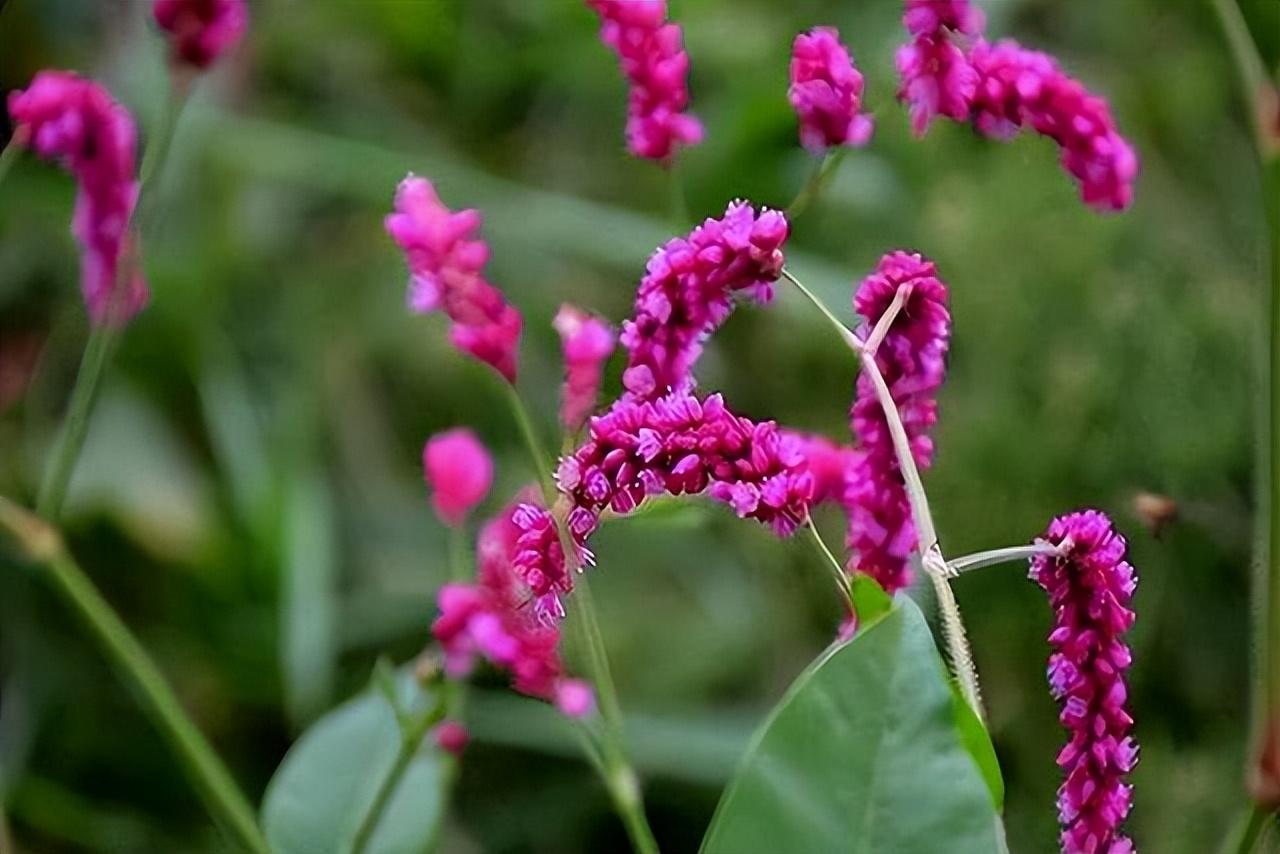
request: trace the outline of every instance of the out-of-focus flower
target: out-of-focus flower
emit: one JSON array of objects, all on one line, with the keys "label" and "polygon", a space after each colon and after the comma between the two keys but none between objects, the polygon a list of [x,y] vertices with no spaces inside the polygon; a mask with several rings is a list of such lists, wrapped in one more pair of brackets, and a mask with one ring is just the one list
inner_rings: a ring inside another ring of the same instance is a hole
[{"label": "out-of-focus flower", "polygon": [[248,11],[244,0],[154,0],[153,13],[155,21],[170,36],[172,61],[203,70],[211,65],[238,42],[248,26]]},{"label": "out-of-focus flower", "polygon": [[565,380],[562,392],[561,422],[567,432],[572,433],[578,430],[595,407],[601,383],[604,364],[612,353],[616,343],[616,334],[608,323],[573,306],[566,304],[561,307],[552,324],[560,336],[565,367]]},{"label": "out-of-focus flower", "polygon": [[629,151],[639,157],[669,162],[679,146],[695,145],[702,140],[702,123],[686,112],[689,101],[687,82],[689,59],[682,46],[682,35],[679,25],[667,22],[666,0],[586,0],[602,19],[601,40],[614,50],[629,84],[628,113],[626,135]]},{"label": "out-of-focus flower", "polygon": [[1088,510],[1057,517],[1042,540],[1059,548],[1059,554],[1039,554],[1031,560],[1030,577],[1048,593],[1056,624],[1048,640],[1054,651],[1049,658],[1048,675],[1051,691],[1061,706],[1060,720],[1071,737],[1056,759],[1067,776],[1058,793],[1058,810],[1063,829],[1060,845],[1064,854],[1132,854],[1133,843],[1119,831],[1131,808],[1132,787],[1123,780],[1137,763],[1138,747],[1130,733],[1134,721],[1125,708],[1127,692],[1123,673],[1131,666],[1131,651],[1121,638],[1133,625],[1136,614],[1129,608],[1137,581],[1133,567],[1125,560],[1126,543],[1102,512]]},{"label": "out-of-focus flower", "polygon": [[830,501],[842,502],[848,487],[848,481],[853,475],[860,457],[858,450],[852,447],[838,444],[824,436],[783,429],[783,434],[794,438],[799,444],[800,453],[804,457],[813,481],[812,501],[814,505]]},{"label": "out-of-focus flower", "polygon": [[409,309],[422,314],[441,308],[451,321],[450,339],[456,347],[496,369],[507,381],[515,383],[518,344],[522,326],[521,314],[506,302],[500,291],[483,278],[483,268],[489,257],[488,245],[476,236],[482,221],[479,213],[471,208],[453,213],[442,203],[430,182],[411,174],[399,184],[395,197],[395,211],[384,219],[387,232],[404,251],[411,275],[408,294]]},{"label": "out-of-focus flower", "polygon": [[903,22],[908,31],[913,35],[925,35],[945,28],[972,36],[980,35],[985,25],[985,19],[981,11],[968,0],[905,0]]},{"label": "out-of-focus flower", "polygon": [[781,212],[764,209],[758,216],[749,204],[738,201],[729,205],[722,219],[708,219],[684,238],[673,238],[651,256],[637,292],[633,317],[624,323],[620,341],[628,352],[628,363],[622,379],[628,395],[635,399],[649,399],[672,392],[683,392],[692,387],[691,368],[701,353],[704,340],[732,313],[734,295],[743,294],[763,303],[772,299],[772,285],[780,275],[784,258],[782,248],[788,236],[788,222]]},{"label": "out-of-focus flower", "polygon": [[100,85],[67,71],[39,71],[27,89],[10,93],[7,106],[15,125],[15,139],[24,140],[40,157],[58,161],[77,178],[78,188],[71,230],[82,247],[81,288],[91,320],[97,324],[124,324],[146,305],[148,292],[128,229],[140,193],[136,169],[136,129],[130,114]]},{"label": "out-of-focus flower", "polygon": [[914,133],[920,137],[924,134],[935,117],[941,115],[959,121],[966,121],[970,115],[972,100],[978,84],[978,75],[962,52],[943,32],[920,35],[900,47],[896,55],[896,63],[901,79],[898,95],[901,100],[907,103]]},{"label": "out-of-focus flower", "polygon": [[622,400],[606,413],[591,420],[588,440],[573,454],[562,459],[555,475],[560,489],[573,501],[566,522],[584,563],[594,560],[586,544],[605,508],[621,514],[631,512],[649,496],[665,493],[678,496],[704,493],[731,506],[740,517],[753,518],[770,526],[778,535],[788,535],[807,519],[814,486],[797,439],[779,430],[774,422],[756,422],[728,411],[718,394],[700,401],[687,392],[643,402]]},{"label": "out-of-focus flower", "polygon": [[433,733],[433,740],[440,749],[455,756],[461,756],[470,741],[469,732],[463,724],[455,720],[445,720],[435,727]]},{"label": "out-of-focus flower", "polygon": [[1084,202],[1100,210],[1122,211],[1132,203],[1139,162],[1131,145],[1119,134],[1105,99],[1089,92],[1083,84],[1062,72],[1053,58],[1041,52],[1025,49],[1010,39],[993,44],[981,42],[973,48],[970,60],[978,76],[973,105],[975,125],[983,134],[1005,140],[1026,127],[1052,139],[1060,146],[1062,166],[1079,181]]},{"label": "out-of-focus flower", "polygon": [[434,435],[424,446],[423,463],[425,480],[432,490],[432,501],[438,515],[447,525],[458,527],[464,522],[467,515],[488,493],[493,479],[493,463],[489,452],[472,432],[464,428],[458,428]]},{"label": "out-of-focus flower", "polygon": [[444,649],[446,675],[456,680],[470,675],[480,657],[510,674],[516,691],[548,701],[573,717],[588,714],[593,706],[590,686],[566,676],[558,651],[560,632],[558,626],[541,620],[531,607],[531,592],[514,565],[522,531],[514,519],[521,506],[534,503],[534,496],[525,492],[482,528],[477,543],[478,578],[475,584],[452,583],[442,588],[438,596],[439,613],[431,632]]},{"label": "out-of-focus flower", "polygon": [[[854,305],[864,320],[856,335],[864,342],[901,290],[904,304],[876,349],[875,360],[899,412],[917,467],[926,468],[932,461],[933,443],[928,431],[937,420],[936,394],[945,377],[945,357],[949,346],[951,319],[946,305],[947,291],[932,263],[919,254],[896,251],[883,256],[875,272],[865,278],[855,293]],[[885,415],[871,379],[860,374],[851,413],[851,427],[860,444],[844,502],[850,514],[847,544],[853,553],[849,568],[871,575],[890,595],[911,583],[909,556],[918,544],[909,501]]]},{"label": "out-of-focus flower", "polygon": [[862,146],[869,140],[874,130],[874,119],[868,114],[861,112],[864,81],[834,28],[819,27],[797,36],[794,40],[790,65],[790,83],[788,98],[799,119],[801,144],[811,152],[820,155],[832,146]]}]

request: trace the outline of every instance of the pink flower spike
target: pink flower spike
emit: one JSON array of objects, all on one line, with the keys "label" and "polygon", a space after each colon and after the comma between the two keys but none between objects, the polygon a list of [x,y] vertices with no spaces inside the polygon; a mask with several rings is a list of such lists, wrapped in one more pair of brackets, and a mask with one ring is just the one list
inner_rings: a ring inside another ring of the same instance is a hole
[{"label": "pink flower spike", "polygon": [[703,137],[702,123],[686,112],[689,101],[687,82],[689,59],[683,48],[680,26],[666,22],[666,0],[586,0],[602,19],[601,40],[614,50],[630,86],[626,135],[628,147],[634,156],[668,162],[680,146],[697,144]]},{"label": "pink flower spike", "polygon": [[574,679],[566,679],[561,681],[557,687],[554,702],[557,708],[566,715],[573,718],[584,718],[593,713],[595,709],[594,691],[585,681]]},{"label": "pink flower spike", "polygon": [[489,453],[472,432],[463,427],[434,435],[424,446],[423,461],[425,480],[433,492],[432,500],[437,514],[447,525],[458,528],[464,521],[466,516],[488,493],[493,479],[493,463]]},{"label": "pink flower spike", "polygon": [[8,109],[15,125],[15,137],[26,140],[39,157],[57,161],[77,179],[78,187],[71,229],[81,247],[81,289],[91,320],[96,325],[124,325],[146,305],[149,294],[137,260],[138,248],[129,231],[139,192],[136,168],[136,129],[130,114],[100,85],[67,71],[40,71],[26,90],[16,90],[8,96]]},{"label": "pink flower spike", "polygon": [[461,756],[470,741],[469,732],[463,724],[455,720],[444,720],[433,729],[433,740],[440,749],[455,756]]},{"label": "pink flower spike", "polygon": [[393,213],[385,218],[385,229],[405,253],[411,276],[407,300],[410,310],[420,314],[442,309],[451,321],[450,340],[457,348],[494,368],[509,382],[514,383],[517,371],[517,352],[522,326],[521,314],[506,302],[501,292],[484,278],[483,269],[489,254],[488,246],[477,236],[482,217],[474,210],[451,211],[443,205],[429,181],[410,174],[397,187]]},{"label": "pink flower spike", "polygon": [[1057,759],[1065,778],[1058,792],[1059,817],[1063,828],[1060,840],[1063,853],[1131,854],[1133,842],[1119,831],[1132,804],[1132,788],[1124,778],[1137,764],[1138,746],[1130,734],[1134,721],[1125,707],[1127,693],[1124,677],[1133,657],[1122,637],[1134,624],[1135,614],[1130,607],[1137,580],[1133,567],[1125,559],[1126,543],[1105,514],[1093,509],[1054,518],[1042,541],[1058,547],[1059,554],[1036,555],[1030,562],[1030,577],[1047,592],[1056,622],[1048,640],[1054,651],[1049,658],[1048,677],[1052,693],[1061,705],[1060,719],[1070,737]]},{"label": "pink flower spike", "polygon": [[616,343],[616,333],[606,322],[566,303],[560,309],[553,322],[553,326],[560,335],[565,366],[565,380],[562,392],[561,421],[567,433],[575,433],[595,407],[601,383],[604,364],[612,353]]},{"label": "pink flower spike", "polygon": [[834,28],[819,27],[797,36],[794,41],[790,66],[790,84],[788,98],[799,119],[801,143],[809,152],[820,155],[833,146],[862,146],[868,142],[874,129],[873,117],[861,111],[864,82]]},{"label": "pink flower spike", "polygon": [[707,219],[684,238],[671,239],[651,256],[636,295],[633,317],[623,324],[621,341],[629,356],[622,380],[629,397],[644,401],[672,392],[686,391],[693,386],[691,368],[701,354],[703,343],[732,313],[735,296],[742,295],[760,302],[768,302],[783,265],[783,247],[790,229],[783,213],[762,208],[759,214],[745,201],[731,202],[721,220]]},{"label": "pink flower spike", "polygon": [[[947,288],[937,276],[936,266],[921,255],[897,251],[883,256],[876,270],[859,285],[853,303],[864,319],[856,334],[865,341],[900,289],[907,293],[903,306],[876,351],[876,362],[899,411],[918,467],[926,469],[932,460],[933,444],[928,432],[937,419],[936,394],[945,377],[951,322],[947,304]],[[853,553],[849,569],[871,575],[890,595],[911,583],[909,557],[918,544],[909,502],[884,412],[871,381],[864,373],[858,377],[850,427],[859,440],[858,458],[849,479],[844,503],[850,515],[847,544]]]},{"label": "pink flower spike", "polygon": [[244,0],[154,0],[153,15],[156,23],[169,34],[171,41],[171,59],[176,64],[185,64],[198,70],[207,69],[240,40],[247,28],[248,12]]}]

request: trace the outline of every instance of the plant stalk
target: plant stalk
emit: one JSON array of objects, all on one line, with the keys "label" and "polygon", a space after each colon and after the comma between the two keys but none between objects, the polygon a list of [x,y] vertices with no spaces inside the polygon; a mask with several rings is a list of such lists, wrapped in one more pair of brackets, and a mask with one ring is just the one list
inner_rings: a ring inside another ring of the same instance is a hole
[{"label": "plant stalk", "polygon": [[823,560],[823,564],[829,568],[841,596],[851,615],[856,613],[849,576],[825,542],[811,519],[804,526],[810,531],[812,541]]},{"label": "plant stalk", "polygon": [[815,165],[807,181],[784,212],[791,221],[800,216],[819,196],[835,172],[847,149],[842,146],[829,150]]},{"label": "plant stalk", "polygon": [[514,385],[504,381],[504,385],[511,410],[536,471],[545,502],[549,508],[555,502],[556,492],[554,482],[547,464],[547,457],[545,449],[538,437],[526,407]]},{"label": "plant stalk", "polygon": [[817,308],[836,331],[844,343],[848,346],[861,358],[862,352],[862,345],[853,332],[848,329],[843,322],[839,320],[823,302],[787,269],[783,268],[780,274],[794,286]]},{"label": "plant stalk", "polygon": [[1254,803],[1244,813],[1222,847],[1222,854],[1254,854],[1266,832],[1268,820],[1275,822],[1274,812]]},{"label": "plant stalk", "polygon": [[1004,563],[1027,560],[1039,555],[1058,554],[1058,548],[1048,543],[1034,543],[1036,544],[1015,546],[973,553],[947,561],[947,566],[950,574],[955,575]]},{"label": "plant stalk", "polygon": [[156,664],[69,554],[56,528],[5,498],[0,498],[0,527],[10,535],[25,557],[40,567],[64,603],[76,614],[127,684],[133,688],[141,706],[168,743],[211,814],[241,847],[257,854],[268,854],[268,845],[256,823],[255,812],[234,781],[230,773],[183,708]]},{"label": "plant stalk", "polygon": [[56,522],[65,500],[68,487],[87,434],[89,418],[93,408],[104,369],[119,328],[111,323],[94,326],[87,342],[71,395],[67,417],[37,497],[36,512],[50,522]]}]

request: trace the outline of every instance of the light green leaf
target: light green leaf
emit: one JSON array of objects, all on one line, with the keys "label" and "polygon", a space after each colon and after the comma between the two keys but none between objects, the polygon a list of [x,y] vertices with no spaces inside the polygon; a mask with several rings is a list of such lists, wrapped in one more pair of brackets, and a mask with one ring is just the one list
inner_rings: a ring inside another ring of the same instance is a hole
[{"label": "light green leaf", "polygon": [[996,811],[1003,810],[1005,792],[1004,783],[995,750],[987,730],[973,709],[964,698],[957,684],[948,678],[952,696],[952,705],[961,742],[975,761],[990,793]]},{"label": "light green leaf", "polygon": [[[394,761],[400,745],[400,733],[393,710],[380,692],[366,692],[319,719],[288,752],[269,784],[263,802],[262,823],[273,854],[347,854],[359,824]],[[442,815],[442,770],[439,755],[425,746],[407,770],[381,819],[365,854],[420,854],[428,844]],[[397,685],[403,706],[410,706],[415,690],[409,678],[400,678]]]},{"label": "light green leaf", "polygon": [[893,852],[897,854],[990,854],[1001,850],[1002,835],[993,802],[977,766],[960,739],[949,690],[934,642],[916,605],[903,598],[889,614],[863,630],[850,643],[827,651],[797,680],[756,735],[737,774],[723,796],[702,846],[702,854],[772,854],[783,851],[811,854]]}]

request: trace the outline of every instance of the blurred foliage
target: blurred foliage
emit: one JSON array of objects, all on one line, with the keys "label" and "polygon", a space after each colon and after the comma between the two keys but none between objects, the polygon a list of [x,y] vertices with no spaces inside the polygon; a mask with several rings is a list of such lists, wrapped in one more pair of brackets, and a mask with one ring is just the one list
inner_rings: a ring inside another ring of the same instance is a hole
[{"label": "blurred foliage", "polygon": [[[74,551],[155,656],[255,800],[300,727],[362,686],[379,651],[406,660],[424,644],[447,549],[419,482],[418,448],[432,431],[469,423],[496,452],[499,474],[490,509],[532,476],[493,376],[449,349],[441,320],[404,312],[402,259],[381,230],[395,182],[410,170],[432,177],[449,205],[484,210],[493,277],[527,317],[520,385],[547,437],[554,425],[560,357],[549,321],[562,299],[623,319],[648,252],[683,225],[669,215],[670,176],[622,151],[624,84],[582,3],[515,0],[258,0],[248,43],[199,87],[182,119],[159,193],[146,203],[145,260],[155,300],[130,329],[111,370],[72,491],[68,525]],[[894,99],[893,49],[902,39],[897,2],[671,0],[691,51],[693,100],[709,136],[678,168],[694,215],[717,215],[734,196],[784,206],[809,172],[784,95],[791,37],[812,24],[838,25],[865,74],[879,130],[872,146],[848,157],[824,199],[796,223],[789,264],[847,318],[851,286],[888,248],[915,247],[935,258],[954,292],[955,337],[929,491],[948,554],[1027,541],[1055,514],[1086,503],[1107,509],[1130,534],[1139,585],[1132,697],[1143,747],[1131,830],[1145,851],[1210,851],[1238,803],[1246,712],[1254,406],[1263,240],[1259,192],[1229,59],[1207,0],[986,0],[990,31],[1057,53],[1072,72],[1105,94],[1144,159],[1136,206],[1122,217],[1101,217],[1083,208],[1045,140],[994,144],[950,123],[915,141]],[[833,633],[838,610],[807,543],[781,542],[713,507],[610,526],[598,536],[597,598],[659,839],[670,852],[694,850],[750,730]],[[16,840],[39,852],[212,852],[224,849],[162,744],[78,628],[38,582],[0,565],[0,781]],[[0,493],[30,500],[86,336],[68,220],[74,187],[59,171],[26,158],[0,187]],[[625,843],[602,790],[555,719],[495,686],[470,704],[477,741],[467,756],[446,850],[461,852],[615,851]],[[1048,609],[1016,565],[977,573],[956,584],[972,636],[1006,784],[1010,848],[1021,853],[1055,851],[1056,711],[1044,684]],[[741,309],[708,349],[698,375],[743,412],[844,438],[854,368],[813,311],[785,289],[770,309]],[[163,51],[140,0],[9,0],[0,14],[0,89],[21,88],[40,67],[73,67],[107,82],[150,132],[163,101]],[[1139,490],[1171,495],[1180,518],[1154,539],[1129,508]],[[1280,3],[1244,3],[1273,63],[1280,51]]]}]

